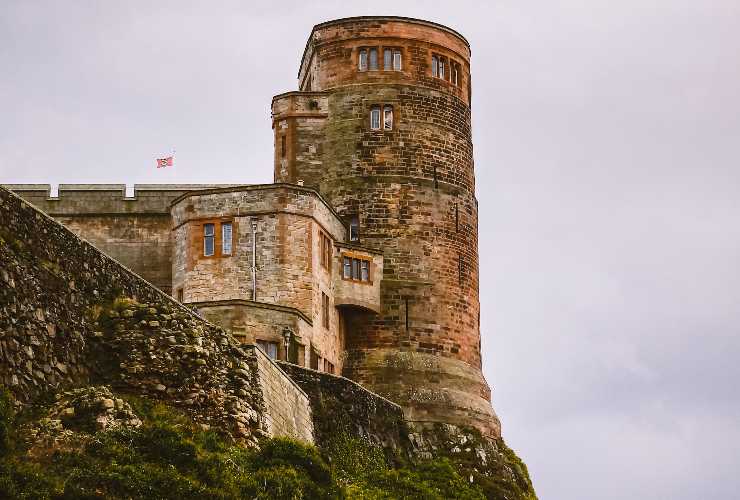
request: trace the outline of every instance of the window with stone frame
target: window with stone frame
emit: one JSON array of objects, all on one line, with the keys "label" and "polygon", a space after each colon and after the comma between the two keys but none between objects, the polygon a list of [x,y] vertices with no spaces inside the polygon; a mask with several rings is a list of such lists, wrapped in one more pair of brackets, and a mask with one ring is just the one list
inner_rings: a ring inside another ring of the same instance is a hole
[{"label": "window with stone frame", "polygon": [[342,273],[342,278],[345,280],[371,283],[371,264],[369,259],[361,258],[351,255],[343,255],[342,260],[343,264]]},{"label": "window with stone frame", "polygon": [[359,241],[359,215],[351,215],[349,218],[349,240],[352,242]]},{"label": "window with stone frame", "polygon": [[222,255],[232,255],[232,241],[233,237],[232,232],[232,222],[221,222],[221,243]]},{"label": "window with stone frame", "polygon": [[310,364],[310,368],[314,370],[319,370],[319,364],[320,356],[318,351],[312,346],[311,345],[310,352],[310,358],[309,362]]},{"label": "window with stone frame", "polygon": [[329,297],[322,291],[322,323],[325,329],[329,329],[330,325],[330,312]]},{"label": "window with stone frame", "polygon": [[381,107],[377,105],[371,106],[370,115],[370,130],[380,130],[381,122],[380,115],[381,117]]},{"label": "window with stone frame", "polygon": [[460,88],[462,84],[462,76],[461,67],[458,63],[454,61],[450,61],[450,80],[452,84]]},{"label": "window with stone frame", "polygon": [[272,359],[278,359],[278,343],[276,342],[269,341],[257,339],[256,343],[265,353],[269,357]]},{"label": "window with stone frame", "polygon": [[383,49],[383,69],[386,71],[400,71],[402,68],[402,59],[401,50],[398,48],[387,47]]},{"label": "window with stone frame", "polygon": [[389,105],[383,105],[383,130],[393,130],[393,106]]},{"label": "window with stone frame", "polygon": [[324,361],[324,369],[323,371],[327,373],[333,374],[335,373],[335,369],[334,365],[325,358]]},{"label": "window with stone frame", "polygon": [[319,232],[320,256],[320,260],[322,267],[331,272],[332,248],[332,240],[322,231]]},{"label": "window with stone frame", "polygon": [[204,256],[213,256],[215,253],[215,223],[207,223],[203,225],[203,232]]},{"label": "window with stone frame", "polygon": [[368,67],[368,52],[367,48],[361,48],[358,53],[358,71],[367,71]]},{"label": "window with stone frame", "polygon": [[432,54],[432,76],[438,78],[445,80],[448,78],[447,73],[448,73],[447,62],[447,58],[443,56],[436,54]]}]

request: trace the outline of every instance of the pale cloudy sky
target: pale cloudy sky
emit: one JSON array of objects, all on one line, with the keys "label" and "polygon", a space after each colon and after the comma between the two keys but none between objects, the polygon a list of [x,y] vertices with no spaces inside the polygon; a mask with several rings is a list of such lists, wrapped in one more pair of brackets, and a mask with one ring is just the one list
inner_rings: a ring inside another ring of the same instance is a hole
[{"label": "pale cloudy sky", "polygon": [[[644,499],[727,499],[740,497],[740,227],[740,1],[503,0],[495,2],[372,1],[300,2],[157,2],[0,0],[0,183],[156,183],[161,182],[256,183],[272,181],[270,98],[295,87],[299,58],[312,25],[333,18],[360,15],[401,15],[441,22],[464,33],[472,45],[474,138],[480,215],[484,366],[507,441],[526,461],[542,500]],[[157,171],[153,158],[177,148],[175,168]]]}]

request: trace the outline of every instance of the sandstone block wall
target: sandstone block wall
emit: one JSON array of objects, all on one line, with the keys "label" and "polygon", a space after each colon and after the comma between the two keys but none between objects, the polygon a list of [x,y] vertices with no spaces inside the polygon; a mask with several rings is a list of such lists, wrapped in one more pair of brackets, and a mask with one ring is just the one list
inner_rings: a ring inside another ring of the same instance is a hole
[{"label": "sandstone block wall", "polygon": [[[501,428],[490,404],[490,390],[481,373],[477,220],[470,106],[470,51],[467,41],[452,29],[425,21],[387,17],[364,17],[335,20],[315,26],[308,40],[299,72],[299,87],[312,96],[318,92],[327,99],[327,118],[314,122],[315,130],[307,132],[308,122],[293,131],[296,144],[311,143],[321,137],[321,159],[288,158],[292,166],[286,171],[317,189],[343,217],[356,216],[359,220],[360,244],[383,251],[383,279],[380,292],[380,314],[374,315],[354,310],[347,318],[345,375],[403,406],[409,420],[474,424],[488,435],[498,435]],[[372,130],[369,122],[372,107],[393,107],[392,129]],[[383,68],[382,56],[385,47],[401,51],[403,68],[399,71]],[[359,51],[377,48],[378,70],[358,70]],[[446,59],[445,79],[432,74],[432,57]],[[287,116],[285,98],[279,95],[273,102],[275,117]],[[457,81],[449,77],[452,64],[458,68]],[[282,181],[281,170],[276,168],[276,181]]]},{"label": "sandstone block wall", "polygon": [[214,187],[210,185],[135,185],[132,198],[126,197],[126,185],[82,184],[61,184],[57,197],[50,197],[50,185],[11,185],[5,186],[41,210],[62,223],[76,234],[91,242],[99,249],[134,271],[165,292],[170,294],[172,278],[171,272],[173,252],[169,204],[172,200],[190,190]]},{"label": "sandstone block wall", "polygon": [[308,397],[298,384],[288,377],[279,366],[256,346],[248,347],[254,355],[256,362],[256,368],[264,404],[265,425],[267,433],[272,436],[284,436],[297,438],[310,443],[314,443],[312,413]]}]

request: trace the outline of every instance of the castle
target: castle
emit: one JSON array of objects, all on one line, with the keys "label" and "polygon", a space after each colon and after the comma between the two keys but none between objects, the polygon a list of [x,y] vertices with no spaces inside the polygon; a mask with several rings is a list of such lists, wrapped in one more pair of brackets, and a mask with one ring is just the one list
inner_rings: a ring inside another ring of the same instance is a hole
[{"label": "castle", "polygon": [[122,185],[61,185],[55,198],[46,185],[12,185],[6,186],[153,284],[245,342],[258,345],[268,356],[325,372],[340,374],[401,405],[408,420],[474,426],[490,437],[500,437],[500,424],[491,406],[489,388],[481,373],[477,208],[472,151],[470,47],[465,38],[450,28],[424,20],[375,16],[334,20],[314,26],[305,47],[298,76],[300,90],[274,96],[272,103],[272,125],[274,132],[274,184],[235,186],[203,185],[137,185],[129,197]]}]

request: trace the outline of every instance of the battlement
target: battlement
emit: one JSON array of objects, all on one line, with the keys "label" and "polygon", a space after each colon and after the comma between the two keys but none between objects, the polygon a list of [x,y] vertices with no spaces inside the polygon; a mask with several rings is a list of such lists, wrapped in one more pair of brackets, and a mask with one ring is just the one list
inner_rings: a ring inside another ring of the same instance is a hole
[{"label": "battlement", "polygon": [[48,184],[5,184],[4,187],[14,192],[43,211],[53,216],[62,215],[76,216],[85,215],[140,214],[169,214],[170,202],[187,192],[208,189],[232,187],[237,186],[232,184],[136,184],[127,192],[126,184],[60,184],[56,196],[52,196],[52,186]]}]

